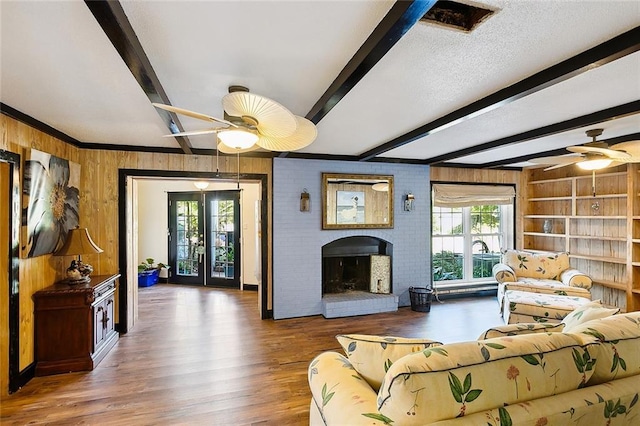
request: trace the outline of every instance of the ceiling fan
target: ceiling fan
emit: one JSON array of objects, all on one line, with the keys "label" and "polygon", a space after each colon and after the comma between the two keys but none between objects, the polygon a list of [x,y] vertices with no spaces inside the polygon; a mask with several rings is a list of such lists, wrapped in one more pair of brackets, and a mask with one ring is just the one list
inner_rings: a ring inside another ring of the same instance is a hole
[{"label": "ceiling fan", "polygon": [[265,97],[250,93],[246,87],[240,86],[229,86],[229,93],[222,98],[222,104],[225,118],[222,119],[165,104],[153,103],[155,107],[168,111],[205,121],[217,123],[216,127],[201,130],[176,133],[170,134],[165,137],[190,136],[216,133],[221,143],[217,145],[219,150],[224,153],[239,153],[253,151],[261,148],[272,151],[293,151],[306,147],[314,141],[317,135],[316,126],[310,121],[305,118],[294,115],[286,108],[277,102]]},{"label": "ceiling fan", "polygon": [[586,131],[586,135],[592,138],[592,142],[579,146],[570,146],[565,149],[575,154],[530,159],[530,162],[538,164],[547,165],[551,164],[551,166],[544,169],[546,171],[575,164],[579,167],[585,170],[597,170],[601,169],[622,163],[640,163],[640,141],[634,141],[624,142],[609,146],[605,143],[595,139],[603,133],[603,129],[592,129]]}]

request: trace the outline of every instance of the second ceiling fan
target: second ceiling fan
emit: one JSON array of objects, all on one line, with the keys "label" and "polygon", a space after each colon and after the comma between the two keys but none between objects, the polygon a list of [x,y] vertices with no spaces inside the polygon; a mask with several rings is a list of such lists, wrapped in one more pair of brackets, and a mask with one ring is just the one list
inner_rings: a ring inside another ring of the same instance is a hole
[{"label": "second ceiling fan", "polygon": [[592,142],[577,146],[570,146],[565,149],[576,154],[538,158],[529,160],[533,163],[544,165],[551,165],[544,170],[550,170],[575,164],[579,167],[585,170],[596,170],[624,163],[640,163],[640,141],[632,141],[615,144],[611,146],[604,142],[597,141],[596,138],[603,133],[603,129],[586,130],[586,135],[592,138]]},{"label": "second ceiling fan", "polygon": [[228,94],[223,97],[222,104],[225,115],[223,119],[165,104],[153,103],[155,107],[168,111],[205,121],[216,123],[216,127],[200,130],[183,132],[166,135],[167,137],[200,135],[216,133],[221,142],[217,147],[222,153],[239,153],[252,151],[261,148],[272,151],[286,152],[301,149],[312,143],[317,135],[316,126],[310,121],[305,118],[292,114],[289,110],[277,102],[265,97],[250,93],[246,87],[240,86],[230,86]]}]

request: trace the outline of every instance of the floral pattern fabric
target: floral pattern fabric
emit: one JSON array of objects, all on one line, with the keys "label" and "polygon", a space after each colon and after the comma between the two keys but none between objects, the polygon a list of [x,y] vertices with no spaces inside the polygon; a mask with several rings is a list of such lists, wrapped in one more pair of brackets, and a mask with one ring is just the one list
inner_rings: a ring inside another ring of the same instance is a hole
[{"label": "floral pattern fabric", "polygon": [[601,300],[594,300],[576,309],[567,315],[562,321],[565,326],[565,332],[572,332],[574,328],[585,322],[586,322],[596,319],[605,318],[619,313],[620,309],[618,308],[608,308],[602,305]]},{"label": "floral pattern fabric", "polygon": [[514,270],[516,277],[523,277],[549,279],[560,280],[560,273],[570,268],[569,258],[568,253],[563,252],[557,253],[534,253],[516,250],[505,250],[502,256],[502,262],[510,267]]},{"label": "floral pattern fabric", "polygon": [[[571,335],[576,337],[584,344],[594,342],[598,343],[597,357],[598,361],[592,377],[588,384],[597,384],[621,378],[640,374],[640,312],[633,312],[622,315],[616,315],[590,321],[572,328]],[[637,389],[640,390],[640,377],[637,377]]]},{"label": "floral pattern fabric", "polygon": [[568,425],[574,426],[617,425],[634,426],[640,424],[640,408],[638,402],[638,382],[640,378],[632,377],[596,386],[592,386],[560,395],[547,397],[476,413],[469,416],[441,421],[431,424],[435,426],[475,426],[479,425],[496,426],[510,426],[514,425],[541,426]]},{"label": "floral pattern fabric", "polygon": [[[436,346],[407,355],[393,362],[377,394],[345,357],[335,352],[326,352],[316,357],[309,366],[308,377],[311,392],[310,425],[488,425],[492,426],[531,425],[640,425],[639,392],[640,388],[640,311],[588,321],[575,327],[572,333],[558,332],[526,334]],[[500,328],[509,334],[508,328],[529,328],[523,324]],[[534,323],[531,329],[542,330]]]},{"label": "floral pattern fabric", "polygon": [[380,413],[400,424],[418,425],[461,416],[496,407],[534,399],[577,389],[584,386],[592,374],[593,358],[591,354],[593,345],[582,346],[571,336],[561,333],[536,334],[497,338],[480,341],[448,344],[404,357],[390,368],[378,393],[378,404]]},{"label": "floral pattern fabric", "polygon": [[[511,324],[518,322],[522,322],[522,316],[529,319],[523,322],[549,322],[558,323],[570,313],[581,306],[591,302],[588,298],[526,292],[524,291],[506,290],[503,303],[503,316],[506,323]],[[512,314],[519,314],[518,318]]]},{"label": "floral pattern fabric", "polygon": [[350,362],[359,374],[377,391],[379,388],[383,378],[391,365],[399,359],[408,354],[421,351],[430,347],[442,345],[443,343],[428,339],[395,337],[391,336],[376,336],[357,334],[351,335],[339,335],[335,337],[342,347]]},{"label": "floral pattern fabric", "polygon": [[542,323],[535,322],[533,323],[527,323],[509,324],[502,326],[494,327],[490,328],[481,334],[477,340],[483,340],[496,337],[501,337],[525,334],[560,332],[564,330],[564,324]]}]

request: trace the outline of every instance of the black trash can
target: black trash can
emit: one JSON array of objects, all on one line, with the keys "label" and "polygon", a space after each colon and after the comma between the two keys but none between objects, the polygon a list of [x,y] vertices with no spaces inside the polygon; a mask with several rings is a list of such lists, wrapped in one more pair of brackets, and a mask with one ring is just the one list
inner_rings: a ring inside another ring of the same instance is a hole
[{"label": "black trash can", "polygon": [[431,288],[423,287],[409,287],[410,300],[411,304],[411,310],[419,312],[430,312],[433,291]]}]

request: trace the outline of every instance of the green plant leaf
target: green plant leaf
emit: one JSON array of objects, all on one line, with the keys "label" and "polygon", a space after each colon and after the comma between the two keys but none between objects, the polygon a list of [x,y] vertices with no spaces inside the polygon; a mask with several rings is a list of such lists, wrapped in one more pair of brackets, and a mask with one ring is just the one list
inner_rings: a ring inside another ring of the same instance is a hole
[{"label": "green plant leaf", "polygon": [[389,359],[387,359],[384,364],[384,368],[385,374],[388,371],[392,364],[392,361]]},{"label": "green plant leaf", "polygon": [[462,390],[461,385],[459,380],[456,376],[451,373],[449,373],[449,377],[448,379],[451,391],[454,398],[458,403],[462,403],[463,402],[462,395]]},{"label": "green plant leaf", "polygon": [[490,359],[490,354],[488,350],[485,346],[482,346],[481,349],[481,353],[485,361],[489,361]]},{"label": "green plant leaf", "polygon": [[539,362],[535,356],[531,355],[522,355],[521,358],[523,358],[529,364],[534,366],[539,365]]},{"label": "green plant leaf", "polygon": [[615,371],[617,367],[619,362],[619,358],[618,354],[614,354],[612,365],[610,372],[614,372]]},{"label": "green plant leaf", "polygon": [[446,350],[438,347],[434,347],[430,349],[431,351],[439,354],[444,356],[448,356],[448,354]]},{"label": "green plant leaf", "polygon": [[499,416],[500,426],[512,426],[512,420],[508,412],[505,408],[501,407],[498,408]]},{"label": "green plant leaf", "polygon": [[463,385],[463,393],[465,393],[469,392],[471,385],[471,375],[469,372],[465,377]]},{"label": "green plant leaf", "polygon": [[377,413],[362,413],[362,415],[368,418],[371,418],[375,420],[381,421],[386,425],[390,425],[394,422],[391,419],[381,414]]},{"label": "green plant leaf", "polygon": [[482,392],[482,390],[480,389],[473,389],[475,390],[470,390],[468,394],[467,394],[465,398],[465,402],[471,402],[478,398]]},{"label": "green plant leaf", "polygon": [[637,403],[639,398],[639,394],[635,394],[634,398],[632,400],[629,405],[629,408],[631,408]]},{"label": "green plant leaf", "polygon": [[622,369],[626,371],[626,363],[624,359],[619,357],[619,361],[620,365],[622,368]]},{"label": "green plant leaf", "polygon": [[504,349],[506,346],[495,343],[486,343],[486,347],[487,346],[491,348],[501,350],[499,349]]}]

